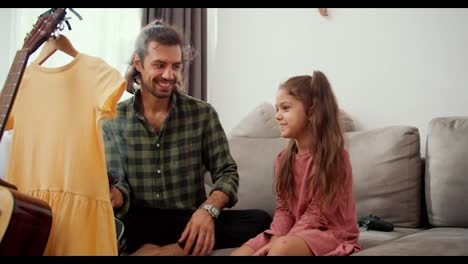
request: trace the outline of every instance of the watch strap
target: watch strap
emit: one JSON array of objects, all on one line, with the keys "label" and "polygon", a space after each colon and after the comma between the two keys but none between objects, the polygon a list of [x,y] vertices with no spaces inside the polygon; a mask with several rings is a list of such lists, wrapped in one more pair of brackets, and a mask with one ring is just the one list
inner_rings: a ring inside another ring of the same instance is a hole
[{"label": "watch strap", "polygon": [[208,204],[203,203],[199,208],[201,208],[207,210],[210,215],[214,218],[218,218],[220,213],[219,210],[214,205]]}]

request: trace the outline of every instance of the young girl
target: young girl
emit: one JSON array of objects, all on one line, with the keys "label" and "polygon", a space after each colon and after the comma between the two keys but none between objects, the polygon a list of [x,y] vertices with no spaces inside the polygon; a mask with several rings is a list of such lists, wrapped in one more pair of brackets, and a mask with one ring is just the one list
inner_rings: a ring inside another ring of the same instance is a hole
[{"label": "young girl", "polygon": [[276,156],[275,164],[277,203],[273,221],[269,229],[251,239],[234,251],[231,255],[348,255],[361,249],[358,241],[359,233],[355,203],[352,185],[352,170],[348,154],[344,148],[344,139],[338,118],[339,109],[327,77],[321,72],[315,71],[312,76],[297,76],[291,78],[281,85],[277,93],[276,102],[277,111],[276,118],[281,130],[282,137],[291,139],[287,147]]}]

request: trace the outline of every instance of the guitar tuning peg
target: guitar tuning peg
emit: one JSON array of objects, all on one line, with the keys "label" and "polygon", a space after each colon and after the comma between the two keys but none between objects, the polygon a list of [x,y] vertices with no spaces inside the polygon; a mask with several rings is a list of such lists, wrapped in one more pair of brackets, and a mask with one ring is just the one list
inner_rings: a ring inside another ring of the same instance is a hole
[{"label": "guitar tuning peg", "polygon": [[51,37],[55,39],[59,38],[58,37],[58,32],[59,31],[55,30],[51,33]]},{"label": "guitar tuning peg", "polygon": [[59,31],[62,31],[64,28],[65,27],[63,22],[61,23],[57,26],[57,27]]},{"label": "guitar tuning peg", "polygon": [[71,30],[71,26],[69,22],[67,21],[69,20],[65,20],[65,22],[69,30]]},{"label": "guitar tuning peg", "polygon": [[80,19],[78,20],[83,20],[81,16],[72,8],[70,8],[68,9]]}]

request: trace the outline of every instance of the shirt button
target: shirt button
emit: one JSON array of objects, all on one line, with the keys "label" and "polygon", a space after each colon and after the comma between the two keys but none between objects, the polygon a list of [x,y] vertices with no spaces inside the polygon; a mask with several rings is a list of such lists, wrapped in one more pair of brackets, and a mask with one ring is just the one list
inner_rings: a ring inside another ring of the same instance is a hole
[{"label": "shirt button", "polygon": [[157,170],[157,173],[160,174],[162,172],[159,170]]},{"label": "shirt button", "polygon": [[157,142],[156,147],[159,148],[160,144],[158,143]]}]

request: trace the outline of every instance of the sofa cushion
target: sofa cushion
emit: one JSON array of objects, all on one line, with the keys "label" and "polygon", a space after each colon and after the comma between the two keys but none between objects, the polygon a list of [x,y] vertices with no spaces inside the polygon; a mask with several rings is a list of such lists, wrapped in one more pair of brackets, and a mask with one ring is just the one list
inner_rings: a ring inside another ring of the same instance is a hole
[{"label": "sofa cushion", "polygon": [[224,249],[219,249],[213,250],[211,254],[209,255],[212,256],[228,256],[236,249],[238,248],[222,248]]},{"label": "sofa cushion", "polygon": [[442,117],[431,120],[429,126],[426,144],[425,195],[429,223],[434,226],[443,227],[468,227],[468,163],[468,117]]},{"label": "sofa cushion", "polygon": [[272,216],[275,208],[275,199],[273,182],[274,176],[274,161],[278,153],[283,149],[286,144],[287,140],[280,137],[280,131],[275,119],[276,111],[275,107],[270,103],[264,102],[251,111],[247,116],[243,118],[237,126],[233,129],[228,137],[231,154],[236,162],[238,167],[239,179],[238,202],[232,209],[263,209]]},{"label": "sofa cushion", "polygon": [[404,228],[400,227],[394,228],[394,230],[390,232],[386,232],[371,230],[366,230],[366,228],[360,227],[359,243],[361,244],[362,250],[370,248],[405,236],[414,233],[424,230],[419,228]]},{"label": "sofa cushion", "polygon": [[346,111],[340,110],[339,117],[342,127],[342,128],[344,131],[345,132],[350,132],[355,131],[355,127],[354,122],[350,115],[345,112]]},{"label": "sofa cushion", "polygon": [[350,156],[353,175],[353,185],[356,201],[358,216],[373,214],[400,227],[406,227],[415,228],[419,227],[421,212],[421,175],[420,140],[418,128],[407,126],[392,126],[382,128],[346,133],[347,146]]},{"label": "sofa cushion", "polygon": [[274,105],[268,102],[263,102],[245,116],[230,132],[229,137],[261,138],[280,138],[280,130],[275,118],[276,113],[276,109]]},{"label": "sofa cushion", "polygon": [[267,211],[272,217],[274,211],[276,202],[274,192],[273,180],[274,178],[274,161],[276,156],[285,146],[287,140],[280,138],[249,138],[231,137],[229,141],[232,156],[237,163],[239,176],[238,202],[232,209],[261,209]]},{"label": "sofa cushion", "polygon": [[395,240],[367,249],[361,251],[353,255],[354,256],[419,256],[455,256],[457,255],[468,256],[468,228],[432,228],[430,229],[411,234]]}]

